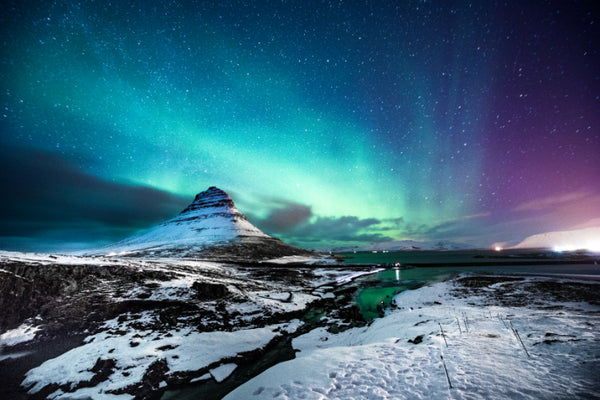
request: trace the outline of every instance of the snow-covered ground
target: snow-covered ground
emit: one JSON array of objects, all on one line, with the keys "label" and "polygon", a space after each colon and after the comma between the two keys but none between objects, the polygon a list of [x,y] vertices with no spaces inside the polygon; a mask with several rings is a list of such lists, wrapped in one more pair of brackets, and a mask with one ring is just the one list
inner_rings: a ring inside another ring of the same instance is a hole
[{"label": "snow-covered ground", "polygon": [[362,276],[374,274],[386,270],[383,268],[377,268],[369,271],[363,271],[353,272],[353,273],[341,276],[336,279],[336,284],[340,285],[351,282],[353,280],[357,278]]},{"label": "snow-covered ground", "polygon": [[21,351],[5,353],[3,348],[13,346],[33,340],[40,329],[40,326],[34,326],[28,323],[25,323],[14,329],[9,330],[0,335],[0,361],[8,359],[15,359],[29,354],[31,352],[25,351]]},{"label": "snow-covered ground", "polygon": [[295,359],[276,365],[229,394],[226,399],[442,399],[583,399],[600,398],[600,382],[597,372],[600,368],[600,307],[584,303],[551,303],[545,308],[492,306],[486,307],[479,306],[481,299],[473,296],[463,298],[451,296],[452,282],[447,282],[402,293],[394,298],[399,308],[387,312],[386,316],[363,328],[354,328],[338,334],[329,333],[321,327],[295,339],[292,346],[299,351]]},{"label": "snow-covered ground", "polygon": [[304,255],[300,255],[286,256],[278,258],[267,260],[264,262],[275,264],[281,264],[300,263],[308,265],[312,265],[316,264],[321,265],[344,265],[339,260],[331,256],[317,254],[308,256]]},{"label": "snow-covered ground", "polygon": [[[265,348],[273,339],[292,336],[297,358],[274,366],[230,393],[227,399],[345,399],[482,398],[511,399],[600,398],[600,384],[596,373],[600,366],[600,314],[598,282],[588,282],[586,297],[596,305],[542,296],[523,283],[569,284],[565,278],[547,277],[512,278],[518,285],[501,279],[490,285],[480,285],[477,292],[451,281],[401,293],[394,298],[395,307],[365,327],[349,329],[336,335],[321,327],[305,333],[313,322],[295,320],[312,301],[329,298],[328,313],[320,319],[341,326],[356,326],[335,318],[347,318],[334,313],[347,305],[335,289],[374,271],[329,267],[260,268],[193,260],[80,257],[1,252],[0,259],[8,262],[1,273],[17,281],[15,271],[35,272],[40,265],[52,273],[53,267],[72,266],[88,278],[94,278],[92,287],[79,280],[80,288],[55,303],[60,306],[86,296],[101,295],[119,311],[83,332],[88,336],[84,343],[39,365],[35,364],[21,381],[26,390],[53,398],[131,399],[146,381],[154,394],[175,385],[208,381],[221,382],[243,370],[246,353]],[[32,317],[0,335],[1,360],[26,356],[45,333],[48,321]],[[77,266],[103,266],[89,270],[100,275],[86,276],[88,270]],[[497,301],[504,296],[514,300]]]},{"label": "snow-covered ground", "polygon": [[[289,323],[229,332],[216,331],[212,332],[196,332],[189,328],[173,330],[161,334],[153,330],[138,330],[131,324],[124,324],[115,319],[106,322],[104,329],[99,333],[86,338],[86,343],[42,364],[28,372],[22,385],[28,389],[29,394],[34,394],[50,384],[65,385],[71,388],[82,387],[66,393],[60,389],[52,393],[48,398],[55,399],[89,398],[116,399],[132,399],[132,394],[113,394],[141,381],[153,363],[164,361],[169,373],[201,371],[221,360],[233,357],[241,353],[263,348],[276,336],[288,331],[294,332],[300,323],[296,320]],[[236,368],[236,364],[230,362],[215,366],[203,379],[213,378],[219,382],[227,378]],[[86,382],[91,381],[98,372],[97,364],[110,362],[112,366],[108,371],[108,377],[93,387],[86,387]],[[149,322],[153,317],[150,313],[144,313],[136,322]]]},{"label": "snow-covered ground", "polygon": [[74,255],[46,254],[48,253],[34,253],[10,251],[0,250],[0,262],[8,261],[13,262],[20,262],[37,263],[43,265],[53,264],[74,265],[80,265],[84,263],[91,265],[107,265],[114,264],[115,260],[111,260],[110,258],[98,257],[88,257],[86,258]]}]

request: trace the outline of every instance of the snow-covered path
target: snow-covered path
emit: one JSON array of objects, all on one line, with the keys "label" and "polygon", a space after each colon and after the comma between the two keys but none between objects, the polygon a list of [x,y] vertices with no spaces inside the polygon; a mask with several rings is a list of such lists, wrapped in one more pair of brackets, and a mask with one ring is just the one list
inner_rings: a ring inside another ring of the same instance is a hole
[{"label": "snow-covered path", "polygon": [[[582,303],[548,303],[543,307],[479,306],[481,299],[473,296],[461,298],[451,296],[452,282],[447,282],[399,294],[395,299],[399,307],[366,327],[352,329],[339,334],[331,334],[321,327],[293,340],[293,347],[299,350],[297,358],[277,365],[230,393],[226,399],[432,399],[581,399],[600,398],[600,383],[597,372],[600,367],[600,307]],[[442,355],[449,373],[446,377]]]}]

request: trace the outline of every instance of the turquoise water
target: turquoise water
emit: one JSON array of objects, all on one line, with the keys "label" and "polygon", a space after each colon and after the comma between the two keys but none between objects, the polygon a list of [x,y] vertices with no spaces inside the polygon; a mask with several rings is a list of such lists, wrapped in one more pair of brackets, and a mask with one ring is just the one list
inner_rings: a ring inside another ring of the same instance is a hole
[{"label": "turquoise water", "polygon": [[[589,279],[600,280],[600,264],[591,259],[589,263],[581,264],[562,264],[554,265],[550,264],[532,265],[488,265],[494,262],[510,261],[517,263],[521,260],[543,261],[545,258],[530,258],[525,254],[516,259],[508,258],[496,258],[496,252],[490,252],[481,259],[482,252],[415,252],[363,253],[352,254],[346,262],[365,264],[391,264],[400,263],[404,265],[412,263],[434,263],[438,265],[442,265],[446,262],[452,265],[431,267],[417,267],[406,269],[391,269],[358,278],[352,283],[357,287],[355,302],[359,307],[364,318],[369,321],[382,315],[382,310],[389,307],[394,295],[406,290],[415,289],[424,285],[443,281],[461,274],[469,273],[492,274],[556,275],[580,279]],[[562,261],[550,253],[551,261]],[[482,265],[471,265],[480,261]],[[470,265],[460,265],[461,261]]]},{"label": "turquoise water", "polygon": [[442,281],[456,275],[457,272],[442,268],[415,268],[406,270],[394,269],[386,270],[381,272],[359,278],[355,282],[358,287],[355,297],[355,302],[358,306],[363,317],[368,321],[381,316],[384,309],[390,306],[393,296],[403,291],[419,288],[425,284]]}]

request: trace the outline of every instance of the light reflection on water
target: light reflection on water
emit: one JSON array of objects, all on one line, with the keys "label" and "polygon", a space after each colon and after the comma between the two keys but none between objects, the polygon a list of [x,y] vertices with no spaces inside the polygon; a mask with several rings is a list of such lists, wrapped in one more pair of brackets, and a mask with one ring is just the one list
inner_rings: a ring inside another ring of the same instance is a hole
[{"label": "light reflection on water", "polygon": [[572,279],[591,280],[600,280],[600,265],[591,263],[586,264],[536,265],[520,265],[498,266],[489,265],[473,266],[466,266],[454,265],[446,267],[418,267],[407,269],[390,269],[355,279],[354,283],[358,288],[355,297],[355,302],[358,306],[364,318],[368,321],[383,315],[383,310],[389,307],[394,295],[406,290],[416,289],[425,285],[443,281],[467,273],[498,274],[520,274],[550,276],[559,276]]}]

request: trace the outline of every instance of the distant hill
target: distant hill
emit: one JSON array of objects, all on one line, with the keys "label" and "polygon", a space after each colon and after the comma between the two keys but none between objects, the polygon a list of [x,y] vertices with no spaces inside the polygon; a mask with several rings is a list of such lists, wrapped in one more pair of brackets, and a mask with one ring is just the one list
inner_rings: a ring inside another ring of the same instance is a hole
[{"label": "distant hill", "polygon": [[600,252],[600,227],[591,227],[577,230],[550,232],[529,236],[513,248],[547,248],[568,251],[585,249]]}]

